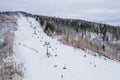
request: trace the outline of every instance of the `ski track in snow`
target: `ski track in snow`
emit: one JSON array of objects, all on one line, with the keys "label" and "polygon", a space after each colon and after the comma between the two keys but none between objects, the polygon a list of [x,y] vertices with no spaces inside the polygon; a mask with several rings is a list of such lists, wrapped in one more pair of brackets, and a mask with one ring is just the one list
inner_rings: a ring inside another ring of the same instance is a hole
[{"label": "ski track in snow", "polygon": [[[120,72],[120,63],[110,60],[105,60],[101,58],[92,56],[92,55],[86,53],[85,51],[64,45],[56,40],[49,37],[44,33],[39,23],[32,18],[28,17],[25,17],[21,16],[19,20],[18,18],[18,31],[15,32],[15,42],[13,43],[17,44],[14,46],[16,50],[15,49],[16,57],[16,61],[20,62],[20,58],[22,63],[23,62],[26,69],[25,72],[25,76],[24,80],[120,80],[119,76]],[[45,42],[49,42],[51,44],[48,46],[48,50],[51,56],[50,57],[49,59],[47,55],[46,54],[46,47]]]}]

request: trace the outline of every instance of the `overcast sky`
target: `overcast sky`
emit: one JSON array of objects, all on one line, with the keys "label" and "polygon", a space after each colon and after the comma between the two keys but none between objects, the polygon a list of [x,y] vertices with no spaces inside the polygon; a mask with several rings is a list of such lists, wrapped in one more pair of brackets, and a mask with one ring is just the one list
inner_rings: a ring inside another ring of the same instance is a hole
[{"label": "overcast sky", "polygon": [[120,0],[0,0],[0,11],[23,11],[36,14],[52,16],[61,17],[67,18],[80,19],[91,21],[99,22],[102,23],[106,23],[116,25],[120,25]]}]

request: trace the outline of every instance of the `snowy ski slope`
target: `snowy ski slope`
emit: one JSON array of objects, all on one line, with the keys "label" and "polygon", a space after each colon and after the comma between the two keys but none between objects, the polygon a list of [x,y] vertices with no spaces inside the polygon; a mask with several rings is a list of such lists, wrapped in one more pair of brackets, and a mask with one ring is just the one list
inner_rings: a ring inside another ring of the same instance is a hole
[{"label": "snowy ski slope", "polygon": [[[120,80],[119,73],[120,75],[120,63],[110,60],[106,59],[105,61],[103,58],[93,56],[89,54],[82,50],[73,48],[74,47],[67,46],[59,42],[55,39],[53,39],[46,35],[42,29],[39,23],[34,19],[29,17],[25,17],[21,16],[18,20],[18,31],[15,32],[14,49],[16,55],[15,56],[15,60],[19,63],[23,63],[25,68],[25,76],[24,80]],[[45,41],[49,43],[48,48],[48,52],[50,53],[50,57],[49,58],[46,54],[46,51],[47,45],[45,45]]]}]

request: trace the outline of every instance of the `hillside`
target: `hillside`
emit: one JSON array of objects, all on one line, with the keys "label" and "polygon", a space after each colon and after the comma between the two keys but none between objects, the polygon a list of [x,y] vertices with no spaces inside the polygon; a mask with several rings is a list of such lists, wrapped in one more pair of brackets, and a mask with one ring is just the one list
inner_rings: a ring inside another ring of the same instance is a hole
[{"label": "hillside", "polygon": [[[0,36],[1,34],[0,41],[1,39],[0,46],[1,44],[0,51],[0,55],[4,52],[7,56],[6,57],[0,56],[1,57],[2,57],[0,64],[0,66],[3,66],[0,70],[0,79],[3,80],[119,80],[119,75],[118,75],[120,71],[119,66],[120,68],[120,63],[116,61],[110,60],[113,59],[118,60],[120,59],[118,55],[114,57],[110,57],[109,55],[105,53],[107,51],[102,50],[100,51],[104,51],[104,54],[97,53],[96,49],[92,49],[87,46],[84,46],[90,44],[90,46],[94,48],[94,44],[95,45],[99,42],[100,45],[104,44],[105,46],[110,45],[110,47],[114,49],[119,48],[117,45],[119,42],[119,38],[117,41],[115,37],[111,40],[111,38],[110,41],[105,41],[100,37],[99,39],[98,37],[103,35],[98,34],[98,36],[94,31],[90,31],[86,30],[85,32],[80,29],[77,34],[74,29],[69,29],[69,26],[66,26],[66,30],[62,24],[61,29],[67,31],[69,32],[57,32],[59,26],[51,21],[51,22],[45,20],[45,21],[44,25],[41,25],[41,21],[36,18],[36,15],[29,15],[26,13],[17,12],[13,13],[9,13],[5,14],[1,13],[0,16],[0,31],[1,29]],[[4,64],[5,64],[13,66],[13,69],[6,69],[3,65]],[[84,37],[79,37],[82,33]],[[85,39],[89,37],[90,36],[87,35],[91,35],[90,39]],[[2,72],[3,68],[7,72]],[[75,39],[75,41],[71,42],[72,39]],[[113,44],[114,44],[117,43],[114,48]],[[111,45],[107,43],[112,42]],[[112,58],[110,59],[106,58],[108,57]],[[12,63],[14,64],[9,64],[8,62]],[[77,42],[79,40],[82,42]],[[100,43],[98,40],[102,41]],[[72,32],[72,34],[69,33]],[[67,42],[66,40],[67,37]],[[92,42],[91,44],[89,43]],[[5,74],[8,73],[10,74]]]},{"label": "hillside", "polygon": [[[24,12],[18,11],[20,12],[3,12],[3,14],[14,15],[14,14],[17,15],[17,13],[21,13],[23,15],[27,17],[29,17],[29,16],[34,18],[40,23],[42,28],[47,35],[52,37],[55,38],[57,37],[57,39],[65,44],[72,46],[76,48],[79,48],[85,50],[91,50],[97,53],[101,56],[101,55],[106,57],[110,59],[119,61],[120,59],[120,27],[118,26],[114,26],[106,24],[97,23],[83,20],[73,19],[68,19],[53,17],[43,16],[39,15],[35,15]],[[95,55],[97,54],[92,54]]]},{"label": "hillside", "polygon": [[106,57],[110,59],[119,61],[120,59],[120,28],[119,26],[115,26],[104,24],[92,22],[82,20],[72,19],[66,19],[53,17],[43,16],[36,15],[35,17],[37,21],[39,21],[44,31],[47,35],[52,37],[55,38],[57,37],[57,39],[65,44],[72,46],[76,48],[79,48],[85,50],[91,50],[97,53],[101,56],[101,55]]}]

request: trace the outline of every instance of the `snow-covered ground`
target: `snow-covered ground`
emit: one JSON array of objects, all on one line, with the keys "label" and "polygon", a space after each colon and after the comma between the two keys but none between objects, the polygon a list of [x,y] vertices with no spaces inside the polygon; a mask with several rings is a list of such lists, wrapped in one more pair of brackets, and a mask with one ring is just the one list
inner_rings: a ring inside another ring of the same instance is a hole
[{"label": "snow-covered ground", "polygon": [[[74,47],[67,46],[61,43],[56,40],[49,37],[45,34],[40,25],[35,19],[28,17],[27,18],[22,16],[18,19],[18,31],[15,32],[14,50],[16,55],[15,56],[15,60],[19,63],[24,63],[25,71],[25,76],[24,80],[120,80],[119,73],[120,75],[120,63],[110,60],[106,59],[106,60],[102,58],[93,56],[89,54],[82,50],[73,48]],[[47,45],[46,47],[45,42],[49,42],[48,49],[49,54],[50,52],[50,58],[46,55],[46,51]]]}]

